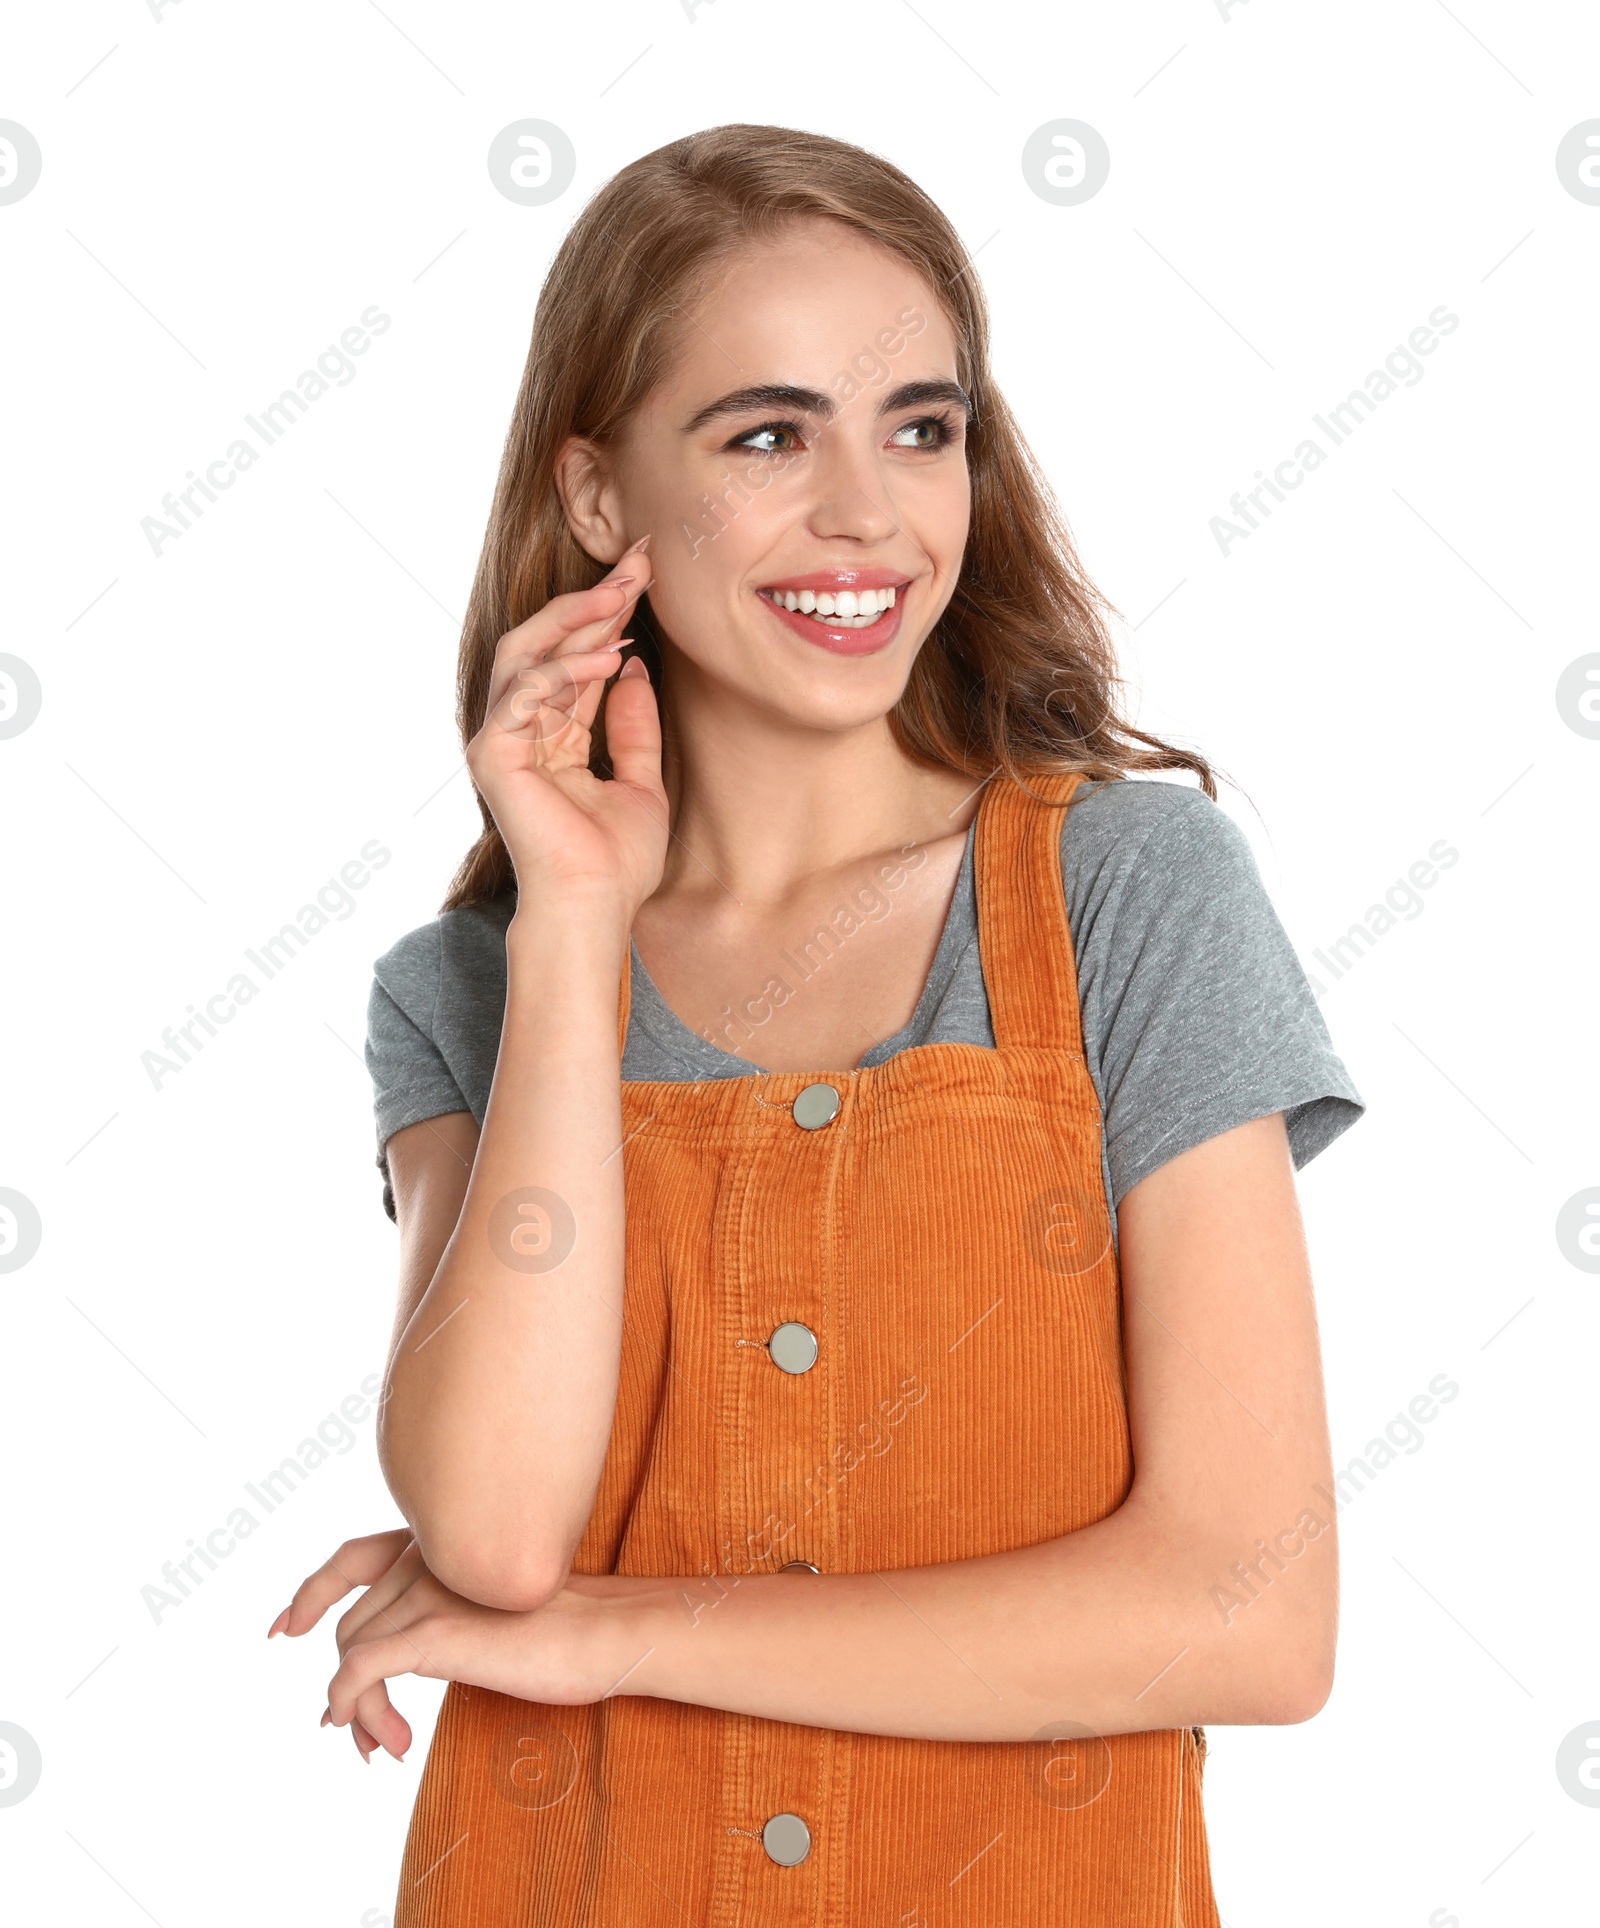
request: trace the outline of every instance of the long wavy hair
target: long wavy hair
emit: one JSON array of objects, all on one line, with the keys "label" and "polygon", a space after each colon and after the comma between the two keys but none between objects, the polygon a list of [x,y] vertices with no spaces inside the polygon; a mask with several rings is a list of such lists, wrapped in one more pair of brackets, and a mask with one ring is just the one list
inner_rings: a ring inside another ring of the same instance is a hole
[{"label": "long wavy hair", "polygon": [[[950,222],[910,177],[870,151],[823,135],[772,126],[732,123],[675,140],[621,169],[589,200],[555,257],[541,291],[460,646],[456,715],[464,747],[482,726],[497,640],[556,596],[591,586],[607,572],[576,543],[554,482],[555,459],[570,435],[610,443],[668,369],[679,325],[723,263],[747,244],[775,239],[794,220],[830,218],[901,258],[924,280],[949,317],[958,343],[957,378],[975,406],[966,442],[972,494],[970,532],[954,595],[920,652],[888,723],[899,746],[915,760],[984,778],[1079,770],[1094,778],[1188,769],[1214,801],[1217,783],[1205,758],[1136,729],[1117,708],[1121,681],[1106,617],[1117,613],[1087,579],[1047,482],[991,376],[987,309],[970,257]],[[481,795],[482,832],[452,879],[442,910],[481,904],[515,887],[510,857]],[[645,596],[632,619],[632,649],[649,667],[670,742],[670,691],[662,687],[660,637]],[[590,767],[607,776],[603,705],[594,732]]]}]

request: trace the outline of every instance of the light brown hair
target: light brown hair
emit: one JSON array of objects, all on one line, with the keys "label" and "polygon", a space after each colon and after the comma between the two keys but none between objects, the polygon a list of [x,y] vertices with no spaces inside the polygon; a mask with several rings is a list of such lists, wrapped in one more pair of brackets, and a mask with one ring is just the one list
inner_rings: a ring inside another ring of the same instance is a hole
[{"label": "light brown hair", "polygon": [[[1085,576],[1048,484],[991,376],[987,307],[964,245],[946,217],[910,178],[882,158],[835,138],[783,128],[733,123],[676,140],[621,169],[592,197],[563,241],[544,282],[461,640],[456,716],[464,746],[482,726],[497,640],[555,596],[592,586],[606,572],[572,536],[553,477],[557,454],[572,434],[607,444],[667,372],[682,318],[705,293],[716,268],[749,243],[769,241],[798,219],[831,218],[901,258],[926,281],[951,321],[958,348],[957,378],[975,406],[965,441],[973,495],[969,536],[955,594],[919,653],[889,725],[899,746],[914,759],[983,777],[1076,770],[1101,779],[1138,771],[1191,770],[1213,800],[1217,783],[1205,758],[1136,729],[1116,708],[1120,679],[1106,616],[1116,613]],[[442,910],[482,903],[515,885],[509,855],[480,795],[484,829],[453,879]],[[646,660],[671,740],[659,642],[646,595],[632,619],[633,650]],[[602,711],[595,732],[590,766],[607,775]]]}]

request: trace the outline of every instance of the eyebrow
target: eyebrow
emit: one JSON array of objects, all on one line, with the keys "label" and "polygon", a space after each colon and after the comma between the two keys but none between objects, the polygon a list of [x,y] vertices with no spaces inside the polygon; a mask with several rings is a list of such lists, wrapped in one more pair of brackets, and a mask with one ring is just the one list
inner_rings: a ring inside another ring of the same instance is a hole
[{"label": "eyebrow", "polygon": [[[762,411],[785,410],[810,415],[825,422],[836,416],[838,405],[833,397],[819,390],[793,384],[757,384],[734,390],[703,406],[683,426],[683,433],[691,434],[715,420]],[[876,411],[879,417],[905,408],[941,403],[955,403],[971,417],[975,412],[969,396],[957,382],[941,377],[904,382],[884,395]]]}]

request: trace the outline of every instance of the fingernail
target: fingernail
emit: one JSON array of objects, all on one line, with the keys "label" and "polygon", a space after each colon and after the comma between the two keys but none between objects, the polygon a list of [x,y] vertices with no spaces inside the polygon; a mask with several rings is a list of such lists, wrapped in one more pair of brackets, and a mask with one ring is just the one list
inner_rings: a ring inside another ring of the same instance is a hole
[{"label": "fingernail", "polygon": [[644,536],[637,540],[626,553],[631,554],[644,552],[648,549],[651,539],[651,533],[647,532]]},{"label": "fingernail", "polygon": [[291,1610],[286,1607],[279,1615],[269,1629],[267,1637],[269,1640],[283,1631]]},{"label": "fingernail", "polygon": [[625,588],[637,580],[635,576],[630,575],[619,577],[611,577],[607,579],[607,585],[617,588]]},{"label": "fingernail", "polygon": [[331,1708],[325,1708],[319,1725],[324,1726],[328,1725],[331,1719]]},{"label": "fingernail", "polygon": [[643,662],[638,656],[630,658],[623,666],[620,672],[619,680],[626,677],[647,675]]}]

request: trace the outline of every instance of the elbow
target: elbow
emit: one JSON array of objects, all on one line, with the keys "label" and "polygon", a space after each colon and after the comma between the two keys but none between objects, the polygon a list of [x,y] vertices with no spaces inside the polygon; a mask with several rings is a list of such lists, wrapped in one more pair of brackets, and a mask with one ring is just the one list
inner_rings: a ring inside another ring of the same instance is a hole
[{"label": "elbow", "polygon": [[1335,1674],[1336,1619],[1331,1600],[1325,1610],[1302,1613],[1275,1627],[1260,1629],[1264,1636],[1235,1657],[1228,1697],[1234,1706],[1223,1718],[1224,1724],[1259,1725],[1296,1725],[1310,1720],[1322,1710],[1331,1696]]},{"label": "elbow", "polygon": [[537,1550],[496,1547],[483,1536],[468,1538],[453,1533],[426,1534],[413,1526],[425,1566],[440,1583],[459,1596],[478,1605],[507,1612],[530,1613],[547,1606],[565,1586],[571,1564],[553,1557],[541,1557]]},{"label": "elbow", "polygon": [[[1308,1524],[1276,1535],[1269,1544],[1257,1536],[1258,1559],[1227,1562],[1227,1548],[1244,1543],[1245,1532],[1237,1525],[1212,1544],[1203,1569],[1211,1578],[1205,1591],[1215,1614],[1207,1647],[1213,1710],[1206,1718],[1222,1725],[1296,1725],[1313,1719],[1327,1703],[1333,1690],[1339,1613],[1337,1544],[1327,1528],[1313,1534]],[[1215,1584],[1214,1575],[1226,1570],[1226,1584]]]},{"label": "elbow", "polygon": [[1331,1694],[1335,1676],[1331,1647],[1326,1656],[1301,1652],[1286,1657],[1276,1666],[1258,1698],[1255,1720],[1258,1724],[1293,1725],[1308,1721],[1321,1711]]},{"label": "elbow", "polygon": [[408,1522],[424,1564],[433,1577],[452,1592],[475,1604],[508,1612],[534,1612],[548,1604],[566,1584],[576,1543],[557,1545],[551,1536],[532,1531],[526,1518],[470,1511],[460,1489],[439,1477],[436,1465],[420,1468],[392,1449],[393,1440],[380,1437],[380,1460],[390,1491]]}]

